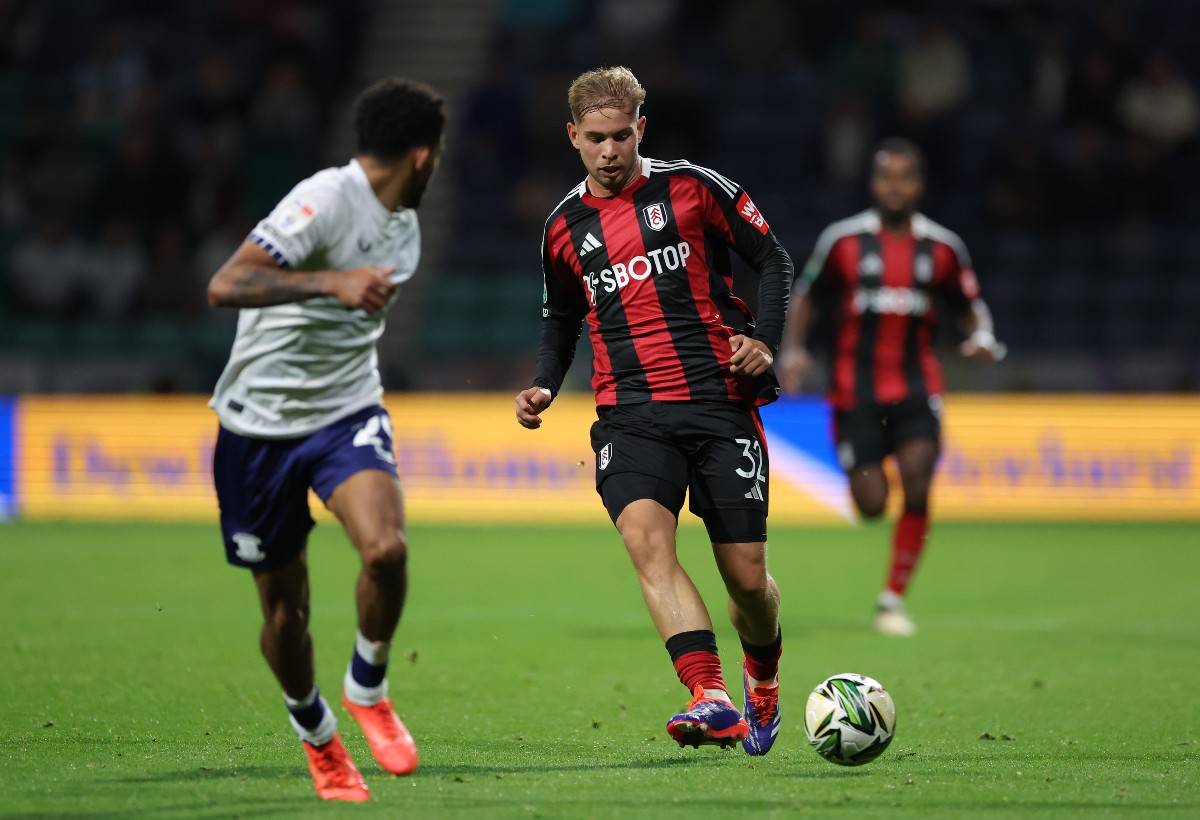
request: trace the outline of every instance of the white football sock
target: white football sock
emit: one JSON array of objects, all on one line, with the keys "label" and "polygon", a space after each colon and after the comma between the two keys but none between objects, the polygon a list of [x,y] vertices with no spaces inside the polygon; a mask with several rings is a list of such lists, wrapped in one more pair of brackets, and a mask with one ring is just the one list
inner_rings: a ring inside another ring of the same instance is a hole
[{"label": "white football sock", "polygon": [[[366,686],[355,680],[353,674],[354,661],[353,657],[346,669],[343,682],[344,694],[350,702],[363,706],[372,706],[383,700],[388,695],[388,681],[385,676],[378,686]],[[356,636],[355,653],[374,667],[386,666],[390,647],[389,642],[372,642],[359,631]]]},{"label": "white football sock", "polygon": [[883,609],[888,610],[894,610],[903,608],[903,597],[889,589],[885,589],[879,593],[878,602],[878,606]]},{"label": "white football sock", "polygon": [[387,664],[390,642],[374,642],[368,639],[359,631],[356,635],[355,649],[361,657],[374,666],[381,666]]},{"label": "white football sock", "polygon": [[362,706],[372,706],[383,700],[388,695],[388,681],[386,677],[378,687],[366,687],[356,682],[353,678],[350,665],[348,665],[343,680],[344,693],[348,700],[355,704]]},{"label": "white football sock", "polygon": [[[298,737],[302,740],[306,741],[315,746],[321,746],[331,741],[337,730],[337,718],[322,697],[324,713],[320,724],[314,729],[307,729],[298,722],[289,711],[289,720]],[[288,706],[302,708],[312,703],[319,696],[315,687],[313,692],[302,701],[293,700],[285,695],[284,699]]]}]

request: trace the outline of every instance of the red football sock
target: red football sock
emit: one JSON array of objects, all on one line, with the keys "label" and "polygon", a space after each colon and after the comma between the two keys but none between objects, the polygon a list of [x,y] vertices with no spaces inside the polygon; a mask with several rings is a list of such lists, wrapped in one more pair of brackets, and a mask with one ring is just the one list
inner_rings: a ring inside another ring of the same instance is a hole
[{"label": "red football sock", "polygon": [[909,581],[916,568],[926,540],[929,527],[928,514],[905,511],[895,526],[893,537],[892,561],[886,587],[889,590],[900,596],[905,594]]},{"label": "red football sock", "polygon": [[706,689],[719,689],[726,692],[719,659],[716,653],[708,651],[701,650],[688,652],[673,661],[678,676],[681,682],[691,691],[698,685]]},{"label": "red football sock", "polygon": [[771,644],[763,646],[750,645],[743,638],[741,642],[744,653],[744,669],[751,678],[758,681],[767,681],[776,677],[778,673],[778,662],[781,655],[781,632],[777,632],[777,637]]}]

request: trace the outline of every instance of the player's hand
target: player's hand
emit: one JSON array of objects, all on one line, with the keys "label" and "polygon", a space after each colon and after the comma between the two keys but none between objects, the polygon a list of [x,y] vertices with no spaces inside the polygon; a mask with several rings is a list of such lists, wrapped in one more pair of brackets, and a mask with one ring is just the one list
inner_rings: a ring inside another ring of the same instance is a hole
[{"label": "player's hand", "polygon": [[397,286],[390,280],[390,275],[395,271],[395,267],[362,267],[333,274],[330,281],[331,295],[350,308],[363,310],[369,313],[374,313],[386,307]]},{"label": "player's hand", "polygon": [[760,375],[770,368],[774,361],[774,357],[764,342],[739,334],[731,337],[729,341],[732,352],[730,360],[730,371],[735,375],[743,375],[755,377]]},{"label": "player's hand", "polygon": [[519,423],[527,429],[537,429],[542,423],[540,415],[551,403],[553,399],[550,390],[542,387],[530,387],[517,394],[515,398],[516,406],[516,416]]},{"label": "player's hand", "polygon": [[985,363],[992,363],[1002,361],[1007,353],[1007,346],[995,338],[991,332],[981,330],[974,333],[960,345],[960,352],[964,357],[976,359]]},{"label": "player's hand", "polygon": [[805,347],[797,346],[790,346],[782,349],[778,358],[775,369],[781,388],[785,393],[796,394],[801,392],[805,377],[814,370],[815,363],[811,355]]}]

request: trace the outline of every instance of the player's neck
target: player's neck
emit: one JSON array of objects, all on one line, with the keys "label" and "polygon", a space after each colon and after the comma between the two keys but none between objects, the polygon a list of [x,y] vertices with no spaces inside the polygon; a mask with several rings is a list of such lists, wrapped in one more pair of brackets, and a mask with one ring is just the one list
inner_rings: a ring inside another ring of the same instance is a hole
[{"label": "player's neck", "polygon": [[880,214],[881,225],[884,231],[888,233],[900,236],[909,236],[912,232],[912,214],[894,215]]},{"label": "player's neck", "polygon": [[400,206],[402,194],[412,169],[402,161],[384,161],[368,156],[357,156],[357,161],[362,168],[374,193],[384,207],[389,211],[395,211]]}]

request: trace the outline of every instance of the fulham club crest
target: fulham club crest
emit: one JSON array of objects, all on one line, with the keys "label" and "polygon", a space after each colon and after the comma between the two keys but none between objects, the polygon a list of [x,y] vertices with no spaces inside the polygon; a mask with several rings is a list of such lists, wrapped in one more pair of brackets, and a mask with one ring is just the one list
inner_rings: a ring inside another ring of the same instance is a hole
[{"label": "fulham club crest", "polygon": [[644,219],[648,227],[655,231],[660,231],[667,225],[667,212],[664,204],[660,202],[648,206],[643,208]]},{"label": "fulham club crest", "polygon": [[598,468],[602,471],[608,466],[611,460],[612,452],[612,445],[611,442],[605,445],[598,453]]}]

